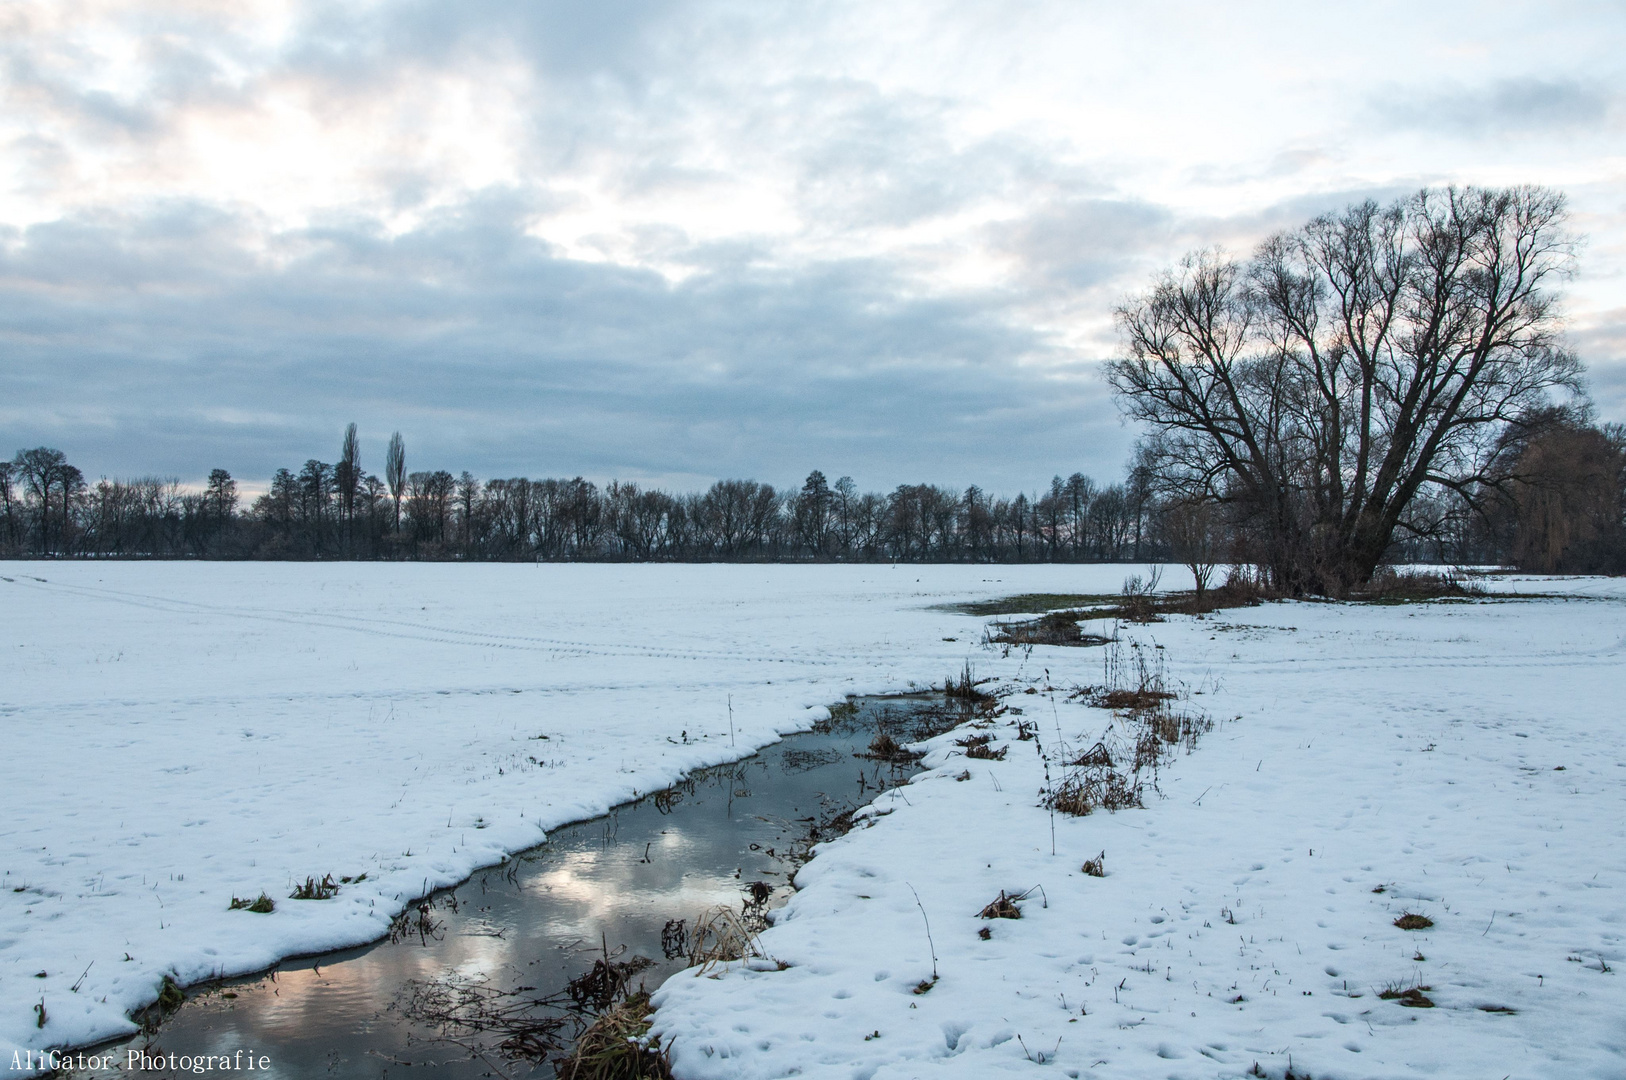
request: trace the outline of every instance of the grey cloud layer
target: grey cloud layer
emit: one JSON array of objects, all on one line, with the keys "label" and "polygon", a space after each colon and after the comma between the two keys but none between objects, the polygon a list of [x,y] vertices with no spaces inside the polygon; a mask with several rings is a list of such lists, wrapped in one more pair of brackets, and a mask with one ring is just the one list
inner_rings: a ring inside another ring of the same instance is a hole
[{"label": "grey cloud layer", "polygon": [[[160,472],[192,479],[218,464],[252,480],[313,455],[331,459],[343,423],[360,422],[375,466],[389,429],[405,431],[415,466],[468,468],[484,476],[567,474],[704,481],[726,474],[792,482],[814,466],[877,486],[924,479],[1016,490],[1073,469],[1115,474],[1131,445],[1095,372],[1111,349],[1110,306],[1181,249],[1219,242],[1235,248],[1359,196],[1387,197],[1437,174],[1338,172],[1340,130],[1362,112],[1386,130],[1440,130],[1461,138],[1607,135],[1619,114],[1603,75],[1538,73],[1361,88],[1317,140],[1295,136],[1257,159],[1178,162],[1189,191],[1276,184],[1266,204],[1200,213],[1136,190],[1114,173],[1130,149],[1080,146],[1043,124],[992,123],[951,63],[929,80],[875,74],[871,18],[910,19],[857,4],[814,8],[721,2],[521,3],[516,0],[309,7],[283,37],[259,35],[231,9],[154,3],[106,14],[88,5],[52,21],[49,7],[21,5],[0,18],[0,90],[21,124],[8,147],[14,194],[91,191],[38,225],[0,225],[0,448],[55,443],[91,473]],[[277,102],[298,101],[316,127],[379,115],[394,140],[365,164],[362,195],[335,196],[294,226],[232,190],[193,190],[166,171],[198,117],[227,117],[251,130]],[[476,117],[514,107],[507,152],[519,175],[461,187],[401,102],[443,76],[478,87]],[[1620,335],[1607,318],[1586,337],[1604,410],[1626,408]],[[72,27],[95,18],[127,39],[140,78],[108,82]],[[140,196],[96,197],[94,168],[159,177]],[[1091,10],[1032,2],[1014,19],[1040,35]],[[603,233],[565,240],[559,222],[595,211],[595,199],[610,202]],[[917,11],[920,28],[989,16],[945,1]],[[938,272],[959,258],[1001,269],[963,284]],[[1201,88],[1213,124],[1238,124],[1216,87]],[[891,43],[900,71],[933,45],[925,38]],[[975,29],[966,29],[956,57],[978,55]],[[737,209],[768,224],[724,228]],[[1067,99],[1074,110],[1111,109],[1113,102]],[[1023,76],[1021,49],[999,62]],[[769,211],[737,204],[766,193]]]},{"label": "grey cloud layer", "polygon": [[[486,475],[583,473],[596,476],[755,475],[783,481],[820,466],[886,485],[922,476],[1030,487],[1043,469],[1075,466],[1106,446],[1109,470],[1121,460],[1124,439],[1084,368],[1067,380],[1026,373],[1012,361],[1046,350],[1041,340],[1004,322],[995,296],[898,299],[899,285],[883,264],[837,263],[771,273],[724,265],[674,287],[652,273],[558,259],[542,243],[519,234],[512,206],[496,200],[394,240],[358,224],[283,239],[298,255],[284,268],[268,268],[233,241],[248,228],[209,207],[173,207],[145,218],[59,223],[34,229],[0,263],[0,331],[9,357],[0,431],[73,446],[94,470],[123,471],[134,452],[145,468],[188,476],[218,463],[250,477],[330,451],[335,430],[354,418],[378,441],[394,426],[407,431],[418,464],[476,468]],[[990,469],[985,442],[997,433],[1020,452]],[[1088,446],[1092,420],[1105,436]]]}]

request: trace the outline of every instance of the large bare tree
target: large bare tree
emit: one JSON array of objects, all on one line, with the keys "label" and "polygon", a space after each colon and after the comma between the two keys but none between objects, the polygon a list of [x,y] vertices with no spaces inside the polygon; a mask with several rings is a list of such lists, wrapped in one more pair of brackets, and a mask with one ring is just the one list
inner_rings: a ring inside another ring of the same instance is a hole
[{"label": "large bare tree", "polygon": [[1160,483],[1172,497],[1227,502],[1254,541],[1254,555],[1284,590],[1341,595],[1370,579],[1419,492],[1431,486],[1468,491],[1483,480],[1494,441],[1558,391],[1578,392],[1581,364],[1562,344],[1554,287],[1571,272],[1575,250],[1561,194],[1540,187],[1485,188],[1426,190],[1387,206],[1364,202],[1267,240],[1245,264],[1213,251],[1192,254],[1117,312],[1129,355],[1108,365],[1108,376],[1126,413],[1148,426],[1148,458]]}]

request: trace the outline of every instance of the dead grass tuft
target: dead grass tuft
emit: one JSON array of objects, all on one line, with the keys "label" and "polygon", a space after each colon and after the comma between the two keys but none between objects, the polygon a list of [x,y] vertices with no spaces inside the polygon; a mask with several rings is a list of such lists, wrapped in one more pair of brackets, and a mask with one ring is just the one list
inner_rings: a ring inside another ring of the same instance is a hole
[{"label": "dead grass tuft", "polygon": [[1089,749],[1067,763],[1070,767],[1097,767],[1112,768],[1114,763],[1110,753],[1102,742],[1098,741]]},{"label": "dead grass tuft", "polygon": [[330,874],[319,880],[308,876],[303,884],[296,886],[294,892],[290,894],[290,899],[301,900],[325,900],[330,899],[336,895],[340,887]]},{"label": "dead grass tuft", "polygon": [[1428,929],[1434,925],[1433,920],[1420,914],[1407,912],[1394,920],[1393,925],[1403,930],[1412,931]]},{"label": "dead grass tuft", "polygon": [[1398,982],[1390,982],[1378,994],[1379,999],[1398,1001],[1402,1006],[1414,1008],[1435,1008],[1435,1003],[1427,997],[1425,991],[1431,990],[1431,986],[1412,984],[1408,985]]},{"label": "dead grass tuft", "polygon": [[1104,850],[1096,857],[1085,861],[1080,869],[1085,875],[1101,878],[1105,876],[1104,865]]},{"label": "dead grass tuft", "polygon": [[913,761],[921,756],[904,748],[890,733],[882,732],[870,742],[867,752],[858,755],[876,760],[898,763]]},{"label": "dead grass tuft", "polygon": [[185,1002],[187,996],[170,976],[165,975],[162,980],[157,1000],[158,1007],[165,1012],[171,1011]]},{"label": "dead grass tuft", "polygon": [[1023,918],[1020,909],[1015,902],[1015,898],[1001,891],[998,897],[983,908],[979,914],[980,919],[1018,919]]},{"label": "dead grass tuft", "polygon": [[1097,613],[1073,610],[1051,612],[1027,621],[996,621],[985,631],[984,644],[1028,647],[1042,645],[1073,647],[1089,647],[1107,644],[1111,639],[1096,634],[1084,633],[1079,624],[1080,618],[1095,617]]},{"label": "dead grass tuft", "polygon": [[670,1080],[672,1075],[669,1056],[648,1034],[653,1012],[648,993],[641,989],[603,1013],[581,1033],[570,1056],[557,1067],[559,1080]]},{"label": "dead grass tuft", "polygon": [[719,906],[707,910],[698,917],[689,933],[689,965],[705,971],[715,966],[751,957],[762,957],[766,955],[759,945],[756,929],[748,924],[743,916],[727,906]]},{"label": "dead grass tuft", "polygon": [[947,697],[975,705],[993,704],[993,697],[978,688],[980,684],[976,679],[968,660],[957,679],[953,674],[945,680],[944,693]]},{"label": "dead grass tuft", "polygon": [[1142,785],[1139,780],[1115,771],[1102,769],[1081,771],[1067,776],[1052,788],[1042,804],[1046,807],[1071,816],[1086,816],[1099,807],[1112,812],[1127,808],[1139,808],[1144,806]]},{"label": "dead grass tuft", "polygon": [[250,900],[233,896],[230,902],[228,910],[247,910],[254,913],[272,913],[275,908],[275,903],[263,890],[256,899]]},{"label": "dead grass tuft", "polygon": [[1154,709],[1164,702],[1174,700],[1177,695],[1167,691],[1138,687],[1107,690],[1102,688],[1091,703],[1097,707],[1118,711],[1134,712]]},{"label": "dead grass tuft", "polygon": [[1001,746],[997,750],[991,747],[992,736],[984,734],[957,741],[958,745],[965,747],[965,756],[970,759],[987,760],[1004,760],[1008,751],[1008,746]]}]

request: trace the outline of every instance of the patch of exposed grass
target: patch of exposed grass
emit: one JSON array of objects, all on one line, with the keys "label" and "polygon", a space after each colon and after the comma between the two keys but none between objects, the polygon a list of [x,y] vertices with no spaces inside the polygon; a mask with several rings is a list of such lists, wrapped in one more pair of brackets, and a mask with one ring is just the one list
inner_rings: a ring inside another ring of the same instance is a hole
[{"label": "patch of exposed grass", "polygon": [[651,1040],[648,1035],[653,1011],[648,992],[640,990],[599,1016],[580,1035],[570,1056],[558,1066],[557,1075],[563,1080],[669,1080],[672,1074],[669,1058],[656,1041]]},{"label": "patch of exposed grass", "polygon": [[275,908],[275,903],[267,894],[262,891],[257,898],[252,900],[240,898],[233,896],[230,902],[228,910],[247,910],[254,913],[272,913]]},{"label": "patch of exposed grass", "polygon": [[1414,1008],[1435,1008],[1435,1003],[1425,994],[1432,987],[1413,983],[1409,985],[1399,982],[1390,982],[1378,994],[1379,999],[1397,1001],[1403,1006]]},{"label": "patch of exposed grass", "polygon": [[1043,803],[1046,807],[1071,816],[1086,816],[1099,808],[1113,812],[1130,807],[1138,808],[1144,806],[1142,785],[1139,780],[1109,769],[1094,769],[1073,773],[1055,785],[1045,797]]},{"label": "patch of exposed grass", "polygon": [[1002,746],[996,750],[991,747],[992,735],[984,733],[969,736],[955,741],[957,745],[964,748],[966,757],[979,760],[1004,760],[1007,754],[1008,747]]},{"label": "patch of exposed grass", "polygon": [[1034,593],[1015,595],[988,600],[942,605],[937,609],[956,613],[982,617],[991,616],[1046,613],[1063,609],[1102,607],[1112,605],[1117,598],[1108,594],[1071,594]]},{"label": "patch of exposed grass", "polygon": [[340,887],[330,874],[319,880],[308,876],[304,883],[296,886],[294,892],[290,894],[290,899],[301,900],[325,900],[333,898],[337,893]]},{"label": "patch of exposed grass", "polygon": [[1178,696],[1171,692],[1142,686],[1111,689],[1101,688],[1090,698],[1090,704],[1096,707],[1117,711],[1134,712],[1154,709],[1164,702],[1173,700]]},{"label": "patch of exposed grass", "polygon": [[1401,916],[1394,920],[1393,925],[1403,930],[1414,931],[1431,928],[1434,924],[1433,920],[1423,915],[1406,911]]},{"label": "patch of exposed grass", "polygon": [[865,757],[875,760],[898,764],[915,761],[922,755],[908,750],[889,733],[883,731],[872,739],[866,752],[855,753],[856,756]]},{"label": "patch of exposed grass", "polygon": [[1381,567],[1366,585],[1351,592],[1350,599],[1370,604],[1399,604],[1435,601],[1463,601],[1487,596],[1486,590],[1479,584],[1454,573],[1447,572],[1402,570],[1390,567]]},{"label": "patch of exposed grass", "polygon": [[179,1007],[186,999],[186,995],[169,975],[163,977],[157,1000],[157,1004],[161,1010],[167,1012]]},{"label": "patch of exposed grass", "polygon": [[1072,647],[1091,647],[1107,644],[1111,639],[1095,634],[1084,633],[1079,624],[1081,619],[1111,617],[1111,612],[1104,615],[1089,611],[1065,610],[1046,614],[1030,621],[1018,622],[993,622],[985,632],[985,643],[991,645],[1023,646],[1046,645]]},{"label": "patch of exposed grass", "polygon": [[992,696],[979,689],[980,684],[991,680],[976,680],[968,660],[958,677],[951,675],[945,680],[944,693],[949,699],[956,699],[970,706],[986,707],[992,704],[994,700]]},{"label": "patch of exposed grass", "polygon": [[699,916],[689,934],[688,964],[704,971],[716,965],[728,963],[749,957],[765,957],[758,940],[756,928],[748,924],[746,916],[726,906],[717,906]]}]

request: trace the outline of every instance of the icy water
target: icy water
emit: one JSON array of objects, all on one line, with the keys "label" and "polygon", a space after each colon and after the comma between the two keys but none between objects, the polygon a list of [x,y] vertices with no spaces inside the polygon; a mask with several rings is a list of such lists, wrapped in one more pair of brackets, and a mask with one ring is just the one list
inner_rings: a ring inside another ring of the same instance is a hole
[{"label": "icy water", "polygon": [[[638,955],[653,962],[637,976],[651,990],[685,963],[665,956],[663,931],[671,920],[687,920],[719,904],[741,910],[758,882],[771,888],[770,909],[788,899],[798,851],[806,852],[809,825],[869,802],[878,791],[906,780],[915,768],[857,757],[882,730],[905,742],[958,721],[958,706],[935,697],[856,699],[857,712],[819,731],[792,735],[739,762],[703,771],[669,791],[618,807],[606,816],[557,829],[546,842],[429,899],[424,923],[417,908],[397,939],[283,964],[269,972],[200,991],[163,1020],[156,1033],[107,1048],[122,1066],[131,1050],[168,1055],[249,1055],[270,1066],[252,1075],[275,1078],[407,1076],[429,1069],[443,1080],[499,1075],[466,1049],[436,1041],[436,1029],[406,1018],[406,1005],[414,985],[443,978],[482,978],[498,988],[535,987],[535,997],[557,992],[609,951],[623,961]],[[509,1077],[551,1077],[554,1069],[492,1057]]]}]

